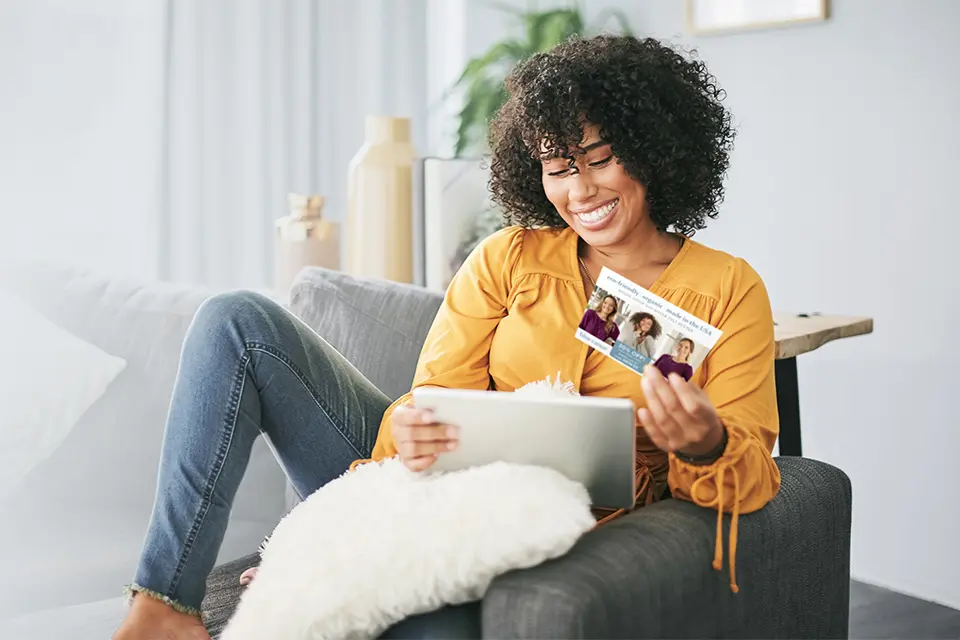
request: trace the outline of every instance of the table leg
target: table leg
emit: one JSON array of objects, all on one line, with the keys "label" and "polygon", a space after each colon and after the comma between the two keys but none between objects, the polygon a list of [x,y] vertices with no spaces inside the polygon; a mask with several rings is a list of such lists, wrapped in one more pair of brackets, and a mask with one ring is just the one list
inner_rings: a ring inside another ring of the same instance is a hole
[{"label": "table leg", "polygon": [[801,441],[799,395],[796,357],[775,360],[776,393],[777,397],[780,427],[779,444],[779,454],[787,456],[802,456]]}]

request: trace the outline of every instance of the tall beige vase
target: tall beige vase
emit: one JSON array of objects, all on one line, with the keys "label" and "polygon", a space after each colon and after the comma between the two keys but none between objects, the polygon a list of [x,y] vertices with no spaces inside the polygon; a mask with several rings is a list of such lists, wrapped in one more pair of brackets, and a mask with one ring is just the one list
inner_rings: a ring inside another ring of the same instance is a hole
[{"label": "tall beige vase", "polygon": [[409,283],[413,281],[412,216],[412,172],[415,152],[411,142],[411,124],[408,118],[377,116],[367,116],[365,123],[365,142],[349,164],[346,264],[347,272],[355,276],[377,278]]}]

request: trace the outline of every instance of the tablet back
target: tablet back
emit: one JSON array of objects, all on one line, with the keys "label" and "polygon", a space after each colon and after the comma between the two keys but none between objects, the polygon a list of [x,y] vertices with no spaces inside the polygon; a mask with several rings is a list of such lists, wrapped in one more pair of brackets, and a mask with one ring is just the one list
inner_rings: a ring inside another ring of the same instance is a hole
[{"label": "tablet back", "polygon": [[456,451],[440,454],[430,469],[436,471],[452,471],[499,461],[549,467],[584,485],[590,494],[594,507],[628,508],[633,506],[635,493],[635,438],[634,405],[630,400],[597,397],[541,398],[506,392],[422,388],[414,390],[414,401],[417,408],[434,410],[437,421],[460,426],[460,446]]}]

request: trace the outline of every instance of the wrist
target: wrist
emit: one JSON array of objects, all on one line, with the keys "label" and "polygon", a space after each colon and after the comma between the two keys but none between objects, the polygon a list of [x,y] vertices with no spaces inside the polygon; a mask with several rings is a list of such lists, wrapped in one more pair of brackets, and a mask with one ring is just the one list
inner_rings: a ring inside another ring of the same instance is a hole
[{"label": "wrist", "polygon": [[703,442],[695,448],[691,447],[683,451],[678,451],[674,454],[682,461],[695,464],[709,464],[714,462],[722,456],[728,441],[728,435],[725,426],[720,422],[714,436]]}]

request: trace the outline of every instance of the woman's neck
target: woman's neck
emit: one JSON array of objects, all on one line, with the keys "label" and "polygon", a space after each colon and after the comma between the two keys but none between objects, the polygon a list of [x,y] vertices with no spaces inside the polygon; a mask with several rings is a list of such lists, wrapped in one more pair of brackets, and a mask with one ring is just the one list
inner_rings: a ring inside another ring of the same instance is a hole
[{"label": "woman's neck", "polygon": [[682,241],[678,236],[657,230],[651,222],[635,230],[629,240],[619,244],[600,248],[591,246],[581,241],[580,255],[588,263],[596,267],[605,267],[635,281],[642,286],[650,286],[679,252]]}]

